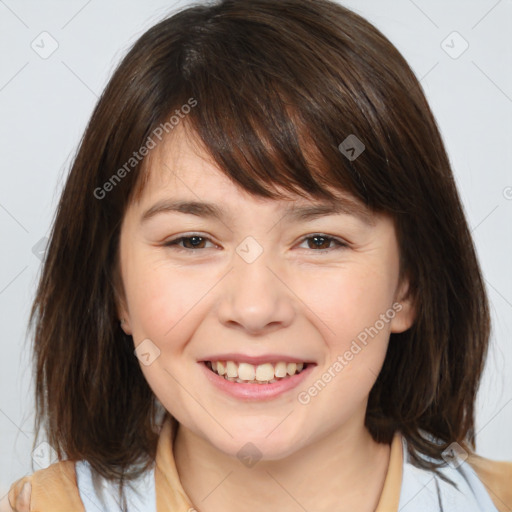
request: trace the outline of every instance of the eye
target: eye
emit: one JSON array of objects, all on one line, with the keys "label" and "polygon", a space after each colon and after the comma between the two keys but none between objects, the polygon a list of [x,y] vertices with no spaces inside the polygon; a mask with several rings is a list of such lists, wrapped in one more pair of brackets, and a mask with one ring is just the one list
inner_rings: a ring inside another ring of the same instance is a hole
[{"label": "eye", "polygon": [[[342,249],[350,246],[345,242],[336,238],[322,234],[314,234],[303,238],[301,244],[308,242],[308,248],[313,250],[315,252],[323,252],[333,250],[337,248]],[[203,249],[208,249],[205,246],[206,243],[211,243],[211,240],[198,234],[193,234],[188,236],[182,236],[169,241],[164,244],[165,247],[172,247],[178,250],[192,252]],[[334,243],[334,247],[330,246]]]},{"label": "eye", "polygon": [[195,234],[188,236],[183,236],[173,240],[169,241],[163,245],[167,247],[172,246],[179,250],[191,251],[199,249],[205,249],[204,244],[211,239]]},{"label": "eye", "polygon": [[[310,249],[316,250],[316,252],[332,250],[338,248],[338,249],[345,248],[349,246],[347,243],[340,240],[339,239],[322,234],[314,234],[307,237],[303,238],[301,244],[307,242]],[[335,247],[328,247],[334,242]]]}]

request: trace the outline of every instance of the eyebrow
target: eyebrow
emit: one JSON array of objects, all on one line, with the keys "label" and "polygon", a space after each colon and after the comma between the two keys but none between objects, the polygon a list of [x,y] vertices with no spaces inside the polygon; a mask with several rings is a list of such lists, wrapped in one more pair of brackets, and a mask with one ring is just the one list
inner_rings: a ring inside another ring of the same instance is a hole
[{"label": "eyebrow", "polygon": [[[334,201],[330,201],[311,205],[297,206],[293,206],[285,208],[282,220],[290,222],[309,221],[326,216],[344,214],[353,216],[358,218],[366,224],[371,225],[375,224],[373,216],[370,210],[348,198],[341,198]],[[165,199],[156,203],[142,214],[140,223],[144,223],[158,214],[167,213],[179,213],[193,215],[200,217],[222,220],[231,217],[221,206],[210,202]]]}]

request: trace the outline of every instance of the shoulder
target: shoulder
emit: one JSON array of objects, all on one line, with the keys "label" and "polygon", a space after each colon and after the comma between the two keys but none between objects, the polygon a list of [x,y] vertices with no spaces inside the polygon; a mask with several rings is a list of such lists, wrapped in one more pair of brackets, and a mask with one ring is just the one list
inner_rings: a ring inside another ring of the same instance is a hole
[{"label": "shoulder", "polygon": [[40,470],[13,483],[8,494],[9,502],[14,505],[16,503],[19,496],[25,483],[30,483],[32,487],[30,503],[30,510],[58,512],[84,512],[84,507],[80,497],[77,485],[75,469],[75,464],[71,461],[62,461],[51,465],[45,469]]},{"label": "shoulder", "polygon": [[[463,457],[456,455],[451,460],[445,459],[444,463],[435,471],[418,466],[412,459],[407,449],[407,441],[403,438],[404,448],[404,459],[399,509],[410,510],[417,512],[435,512],[446,510],[453,512],[512,512],[512,462],[506,462],[496,461],[484,458],[474,453],[467,454]],[[426,461],[439,463],[439,460],[423,456]]]},{"label": "shoulder", "polygon": [[129,505],[131,509],[141,512],[154,512],[156,509],[156,494],[154,472],[154,464],[147,470],[140,473],[138,477],[125,480],[123,489],[122,490],[119,481],[108,480],[96,472],[87,461],[77,461],[75,469],[77,478],[79,485],[80,494],[85,502],[95,510],[121,510],[125,505]]},{"label": "shoulder", "polygon": [[[8,500],[12,507],[16,504],[26,482],[31,483],[30,511],[45,512],[85,512],[84,502],[98,510],[118,510],[119,506],[118,497],[119,488],[116,484],[103,478],[94,471],[87,461],[82,460],[77,462],[63,461],[24,477],[13,483],[8,494]],[[156,508],[156,500],[154,474],[154,468],[143,473],[139,478],[126,483],[124,498],[135,510],[155,512]],[[0,512],[11,512],[11,508],[4,501],[0,506]],[[21,512],[28,510],[20,507],[19,511],[15,507],[14,512]]]},{"label": "shoulder", "polygon": [[479,479],[483,484],[499,512],[509,512],[512,508],[512,461],[496,461],[473,454],[468,457],[467,461],[476,473]]}]

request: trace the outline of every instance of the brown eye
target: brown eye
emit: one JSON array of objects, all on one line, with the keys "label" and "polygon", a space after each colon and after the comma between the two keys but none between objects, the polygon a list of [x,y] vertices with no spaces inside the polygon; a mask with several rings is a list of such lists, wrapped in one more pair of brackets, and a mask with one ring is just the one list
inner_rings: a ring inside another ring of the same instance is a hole
[{"label": "brown eye", "polygon": [[332,243],[339,248],[348,247],[347,244],[335,238],[320,234],[316,234],[311,236],[304,238],[302,243],[307,242],[308,248],[315,250],[328,250],[336,248],[331,246]]},{"label": "brown eye", "polygon": [[311,249],[328,249],[331,243],[331,239],[324,237],[314,236],[316,237],[311,237],[307,240],[314,242],[312,243],[313,244],[309,243],[308,244]]},{"label": "brown eye", "polygon": [[164,244],[166,247],[175,246],[179,250],[187,250],[202,249],[209,248],[203,245],[209,241],[208,238],[195,235],[192,236],[182,237],[170,241]]},{"label": "brown eye", "polygon": [[194,237],[185,237],[181,239],[184,243],[184,247],[187,248],[191,249],[204,248],[203,245],[205,241],[206,240],[202,237],[192,236]]}]

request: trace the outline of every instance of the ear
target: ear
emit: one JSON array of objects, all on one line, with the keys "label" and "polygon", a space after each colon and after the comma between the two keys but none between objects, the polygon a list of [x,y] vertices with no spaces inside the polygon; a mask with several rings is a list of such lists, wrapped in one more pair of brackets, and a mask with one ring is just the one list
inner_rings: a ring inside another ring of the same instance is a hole
[{"label": "ear", "polygon": [[114,289],[116,309],[121,328],[125,334],[130,335],[132,334],[131,323],[131,319],[127,304],[124,295],[124,291],[120,293],[119,288],[115,285]]},{"label": "ear", "polygon": [[130,316],[124,300],[121,300],[117,307],[117,311],[120,324],[121,328],[125,334],[130,335],[132,334]]},{"label": "ear", "polygon": [[113,282],[112,280],[114,300],[116,308],[117,316],[119,320],[121,328],[126,335],[132,335],[130,316],[126,301],[124,288],[120,272],[119,263],[118,261],[113,270]]},{"label": "ear", "polygon": [[409,279],[404,277],[399,284],[395,296],[395,301],[393,305],[393,309],[396,313],[391,322],[391,333],[400,333],[405,331],[413,325],[416,315],[416,308],[410,292]]}]

